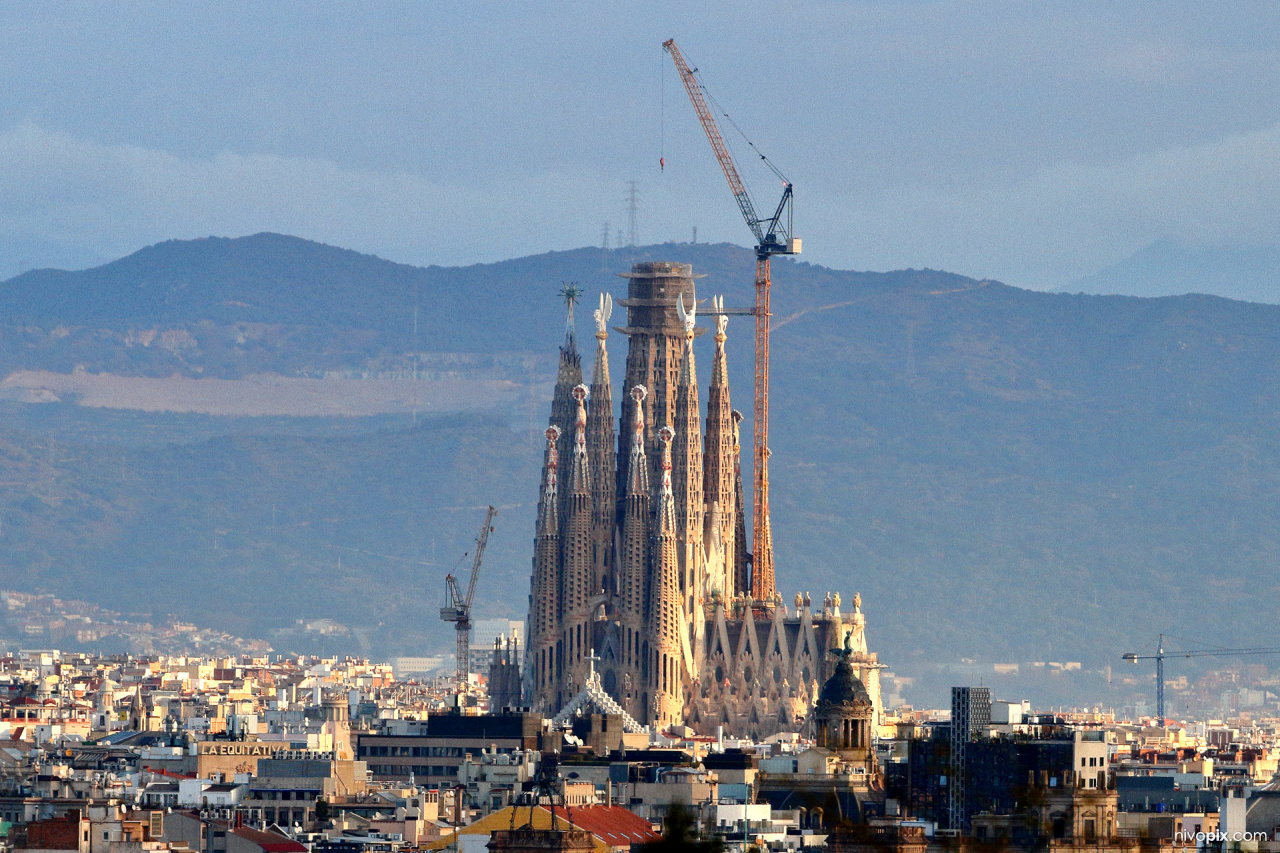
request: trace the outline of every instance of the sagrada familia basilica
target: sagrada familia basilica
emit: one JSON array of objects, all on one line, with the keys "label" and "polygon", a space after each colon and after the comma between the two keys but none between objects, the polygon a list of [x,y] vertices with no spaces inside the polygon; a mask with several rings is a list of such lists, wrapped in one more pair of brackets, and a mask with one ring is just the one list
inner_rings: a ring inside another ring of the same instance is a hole
[{"label": "sagrada familia basilica", "polygon": [[646,261],[627,274],[626,325],[614,329],[628,339],[618,430],[614,430],[614,399],[607,348],[612,300],[603,294],[595,314],[595,359],[590,385],[585,385],[571,317],[559,360],[539,497],[522,693],[527,704],[554,716],[590,684],[604,691],[627,714],[644,725],[686,724],[701,732],[756,737],[811,727],[820,687],[846,662],[867,691],[876,723],[880,716],[879,663],[867,646],[859,596],[846,609],[838,592],[814,606],[808,593],[797,593],[791,608],[775,590],[772,573],[753,579],[744,512],[738,413],[731,408],[726,358],[727,318],[718,299],[709,306],[715,329],[705,419],[702,413],[694,341],[708,330],[698,326],[694,275],[689,264]]}]

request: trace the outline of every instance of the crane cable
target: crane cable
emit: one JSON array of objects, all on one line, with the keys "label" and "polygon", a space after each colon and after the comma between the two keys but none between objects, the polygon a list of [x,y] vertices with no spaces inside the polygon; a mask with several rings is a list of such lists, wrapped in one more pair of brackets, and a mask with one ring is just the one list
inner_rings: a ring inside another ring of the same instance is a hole
[{"label": "crane cable", "polygon": [[[707,88],[700,75],[700,68],[696,63],[692,63],[691,71],[698,86],[704,96],[710,103],[733,128],[752,150],[778,178],[788,185],[792,184],[767,156],[763,154],[710,92]],[[690,58],[685,51],[686,59]]]},{"label": "crane cable", "polygon": [[665,69],[666,65],[665,58],[665,47],[659,51],[660,69],[660,171],[665,172]]},{"label": "crane cable", "polygon": [[[699,67],[694,63],[691,72],[697,85],[704,97],[729,124],[772,173],[787,186],[791,186],[791,182],[755,144],[745,133],[722,105],[712,95],[699,75]],[[663,153],[660,157],[660,168],[665,169],[665,133],[664,129],[665,111],[665,62],[662,62],[661,87],[662,112],[660,120],[660,136]],[[749,188],[744,184],[744,188],[753,208],[755,203]],[[724,142],[728,146],[728,139]],[[664,46],[663,53],[667,52]]]},{"label": "crane cable", "polygon": [[742,138],[746,143],[775,175],[786,184],[791,184],[786,177],[755,145],[729,114],[710,93],[699,78],[698,85],[706,98]]}]

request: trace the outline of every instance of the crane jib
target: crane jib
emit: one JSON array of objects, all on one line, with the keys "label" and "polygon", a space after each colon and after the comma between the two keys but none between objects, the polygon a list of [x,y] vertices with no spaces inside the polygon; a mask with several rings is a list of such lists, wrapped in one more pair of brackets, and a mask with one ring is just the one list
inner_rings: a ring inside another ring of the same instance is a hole
[{"label": "crane jib", "polygon": [[466,594],[462,595],[456,579],[452,574],[446,575],[446,606],[440,609],[440,617],[443,621],[455,623],[457,635],[457,668],[456,679],[459,692],[465,692],[469,678],[470,636],[471,624],[470,615],[480,570],[489,535],[493,530],[492,522],[497,513],[497,508],[488,505],[483,524],[476,541],[476,547]]},{"label": "crane jib", "polygon": [[[757,252],[771,254],[798,254],[799,241],[791,241],[790,204],[792,189],[790,182],[786,182],[782,197],[772,218],[767,220],[761,219],[724,140],[714,116],[707,104],[704,89],[673,39],[663,43],[664,49],[671,55],[686,91],[743,216],[757,242]],[[760,158],[781,178],[781,174],[761,153]],[[783,225],[784,214],[789,220]]]}]

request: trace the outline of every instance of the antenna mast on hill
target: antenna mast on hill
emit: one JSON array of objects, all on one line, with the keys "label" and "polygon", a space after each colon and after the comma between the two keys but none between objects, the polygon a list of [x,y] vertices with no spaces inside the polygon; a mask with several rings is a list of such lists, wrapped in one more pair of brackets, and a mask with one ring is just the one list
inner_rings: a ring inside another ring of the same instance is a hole
[{"label": "antenna mast on hill", "polygon": [[635,247],[638,242],[638,217],[639,195],[636,181],[633,180],[628,182],[629,189],[628,196],[628,247]]}]

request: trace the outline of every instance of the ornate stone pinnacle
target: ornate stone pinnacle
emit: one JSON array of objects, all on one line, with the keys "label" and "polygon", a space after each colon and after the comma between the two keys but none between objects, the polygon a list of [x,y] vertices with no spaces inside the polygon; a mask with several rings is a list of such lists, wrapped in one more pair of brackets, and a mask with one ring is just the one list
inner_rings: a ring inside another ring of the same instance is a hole
[{"label": "ornate stone pinnacle", "polygon": [[690,308],[686,311],[683,304],[683,294],[677,294],[677,314],[685,329],[685,333],[688,340],[692,341],[696,322],[696,300],[694,300]]},{"label": "ornate stone pinnacle", "polygon": [[723,344],[727,338],[726,331],[728,319],[727,315],[723,314],[723,295],[713,297],[713,313],[716,313],[716,333],[713,339],[719,344]]},{"label": "ornate stone pinnacle", "polygon": [[550,425],[545,432],[547,443],[547,482],[549,486],[555,486],[556,482],[558,463],[558,455],[557,444],[562,431],[556,425]]},{"label": "ornate stone pinnacle", "polygon": [[576,421],[575,448],[581,447],[584,453],[586,443],[585,434],[587,422],[587,417],[584,403],[589,394],[589,387],[584,384],[579,384],[572,389],[571,394],[578,404],[578,408]]},{"label": "ornate stone pinnacle", "polygon": [[601,293],[599,307],[592,313],[596,324],[596,331],[595,335],[598,340],[603,341],[608,337],[607,324],[612,312],[613,302],[611,296],[606,293]]},{"label": "ornate stone pinnacle", "polygon": [[642,385],[635,385],[631,390],[631,396],[635,404],[633,423],[633,435],[631,451],[633,455],[643,452],[643,443],[645,426],[643,402],[647,395],[647,389]]},{"label": "ornate stone pinnacle", "polygon": [[549,449],[548,466],[552,468],[556,467],[558,463],[558,454],[556,447],[561,434],[561,431],[558,426],[550,425],[545,432],[545,436],[547,440]]},{"label": "ornate stone pinnacle", "polygon": [[571,315],[583,291],[575,282],[562,283],[559,294],[565,302],[569,312]]},{"label": "ornate stone pinnacle", "polygon": [[566,337],[571,343],[574,336],[574,324],[575,306],[581,295],[582,290],[575,282],[564,283],[559,293],[567,306],[566,323]]},{"label": "ornate stone pinnacle", "polygon": [[674,429],[669,426],[663,426],[658,433],[658,437],[663,445],[661,468],[662,472],[662,492],[665,496],[671,493],[671,475],[672,465],[671,444],[676,434]]}]

